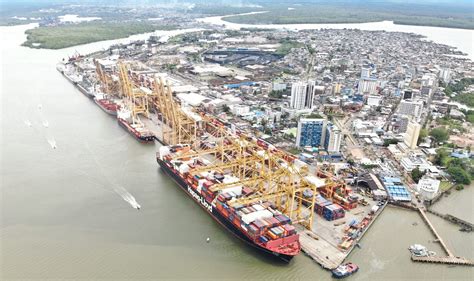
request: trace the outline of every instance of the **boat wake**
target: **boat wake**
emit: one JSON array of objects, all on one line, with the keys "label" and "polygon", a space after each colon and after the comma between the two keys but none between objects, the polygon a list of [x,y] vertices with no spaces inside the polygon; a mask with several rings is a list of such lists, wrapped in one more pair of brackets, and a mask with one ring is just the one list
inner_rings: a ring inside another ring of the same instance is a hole
[{"label": "boat wake", "polygon": [[140,204],[137,202],[133,195],[130,194],[126,189],[121,186],[114,186],[114,190],[117,194],[121,196],[123,200],[130,204],[132,207],[138,210],[141,208]]},{"label": "boat wake", "polygon": [[134,196],[130,193],[122,186],[115,182],[115,180],[110,179],[106,174],[101,164],[98,160],[93,152],[90,148],[88,143],[86,141],[85,145],[88,151],[92,157],[99,169],[101,174],[102,174],[104,179],[108,182],[108,184],[104,184],[104,186],[111,186],[107,188],[111,192],[110,187],[112,187],[113,192],[114,192],[120,196],[126,202],[132,207],[137,210],[141,209],[141,205],[137,202]]},{"label": "boat wake", "polygon": [[56,149],[57,147],[56,142],[54,138],[49,139],[47,140],[50,145],[53,149]]},{"label": "boat wake", "polygon": [[25,125],[29,127],[32,127],[32,123],[27,119],[25,120],[24,121]]}]

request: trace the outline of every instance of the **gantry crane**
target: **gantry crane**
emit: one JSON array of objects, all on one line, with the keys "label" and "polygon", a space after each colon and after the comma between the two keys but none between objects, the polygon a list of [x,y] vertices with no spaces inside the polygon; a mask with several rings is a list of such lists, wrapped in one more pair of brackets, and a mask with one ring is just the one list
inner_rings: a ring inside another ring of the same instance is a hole
[{"label": "gantry crane", "polygon": [[102,92],[107,95],[120,95],[120,88],[119,81],[113,78],[116,77],[111,73],[107,73],[107,72],[97,59],[94,59],[94,64],[96,68],[96,72],[98,80]]},{"label": "gantry crane", "polygon": [[122,62],[118,63],[119,70],[120,82],[122,94],[126,98],[126,102],[131,112],[133,123],[141,123],[139,116],[140,114],[148,118],[149,117],[148,102],[148,98],[147,94],[144,90],[133,85],[130,81],[127,66]]},{"label": "gantry crane", "polygon": [[[190,176],[209,171],[217,171],[221,173],[230,172],[238,179],[229,183],[218,183],[211,186],[209,190],[213,192],[218,192],[234,186],[245,186],[253,191],[247,196],[238,198],[228,203],[233,206],[240,204],[246,205],[267,200],[272,202],[276,208],[291,218],[295,223],[299,223],[307,228],[312,229],[315,199],[320,190],[306,178],[308,171],[302,166],[296,165],[295,158],[287,153],[272,147],[259,145],[258,140],[239,132],[235,132],[211,116],[184,108],[180,104],[173,96],[171,87],[161,79],[154,79],[146,85],[137,85],[130,81],[127,67],[123,63],[119,63],[120,84],[123,94],[127,99],[135,121],[140,113],[148,117],[148,104],[152,105],[156,110],[162,124],[163,140],[170,145],[181,144],[186,144],[194,149],[174,156],[176,160],[203,157],[210,160],[206,165],[194,167],[189,170]],[[325,191],[331,192],[334,199],[339,186],[332,177],[328,177]],[[200,147],[201,139],[205,134],[211,135],[216,146],[209,148]],[[152,92],[147,94],[141,87],[147,87],[151,84]],[[312,196],[308,197],[303,195],[306,190],[311,190]]]},{"label": "gantry crane", "polygon": [[[183,159],[189,159],[198,156],[207,159],[213,159],[213,161],[204,166],[190,169],[189,174],[193,176],[202,172],[217,171],[221,173],[230,171],[239,179],[229,183],[221,183],[212,185],[209,189],[212,193],[236,186],[244,186],[249,188],[253,191],[251,195],[239,198],[229,203],[232,207],[238,204],[246,205],[261,201],[269,200],[282,212],[289,216],[293,221],[311,229],[314,216],[314,210],[315,197],[317,193],[316,186],[308,182],[297,168],[284,157],[283,152],[259,146],[254,139],[243,134],[239,136],[232,134],[226,129],[219,130],[214,127],[222,137],[215,147],[208,149],[194,150],[175,156],[174,160]],[[303,196],[303,191],[308,189],[312,191],[313,196],[309,198]],[[210,154],[214,157],[206,157]]]},{"label": "gantry crane", "polygon": [[162,123],[163,141],[169,144],[193,144],[197,138],[198,122],[195,117],[199,117],[199,115],[193,116],[185,111],[177,101],[173,98],[171,87],[167,84],[164,83],[162,79],[156,79],[155,77],[153,85],[152,103],[155,107]]}]

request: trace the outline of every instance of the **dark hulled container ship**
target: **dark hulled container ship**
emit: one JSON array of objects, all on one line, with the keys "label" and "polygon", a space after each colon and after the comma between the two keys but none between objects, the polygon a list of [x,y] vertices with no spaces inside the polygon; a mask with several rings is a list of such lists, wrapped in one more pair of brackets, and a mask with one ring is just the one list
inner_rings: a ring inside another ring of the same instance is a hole
[{"label": "dark hulled container ship", "polygon": [[140,123],[133,123],[130,111],[122,107],[117,113],[117,120],[120,126],[126,130],[134,137],[141,142],[149,143],[154,141],[155,137],[153,133],[147,129],[146,129],[144,125]]},{"label": "dark hulled container ship", "polygon": [[215,184],[236,182],[237,178],[229,174],[220,174],[212,171],[193,175],[189,172],[195,168],[206,166],[207,160],[194,157],[187,159],[174,160],[174,156],[177,156],[184,152],[189,151],[189,147],[185,145],[176,146],[161,146],[157,154],[157,161],[162,169],[180,186],[182,190],[196,202],[216,221],[235,236],[249,245],[264,253],[288,262],[300,252],[299,236],[290,219],[279,211],[268,201],[262,201],[256,204],[231,206],[228,202],[234,198],[250,195],[253,191],[247,187],[235,186],[215,192],[211,192],[211,186]]}]

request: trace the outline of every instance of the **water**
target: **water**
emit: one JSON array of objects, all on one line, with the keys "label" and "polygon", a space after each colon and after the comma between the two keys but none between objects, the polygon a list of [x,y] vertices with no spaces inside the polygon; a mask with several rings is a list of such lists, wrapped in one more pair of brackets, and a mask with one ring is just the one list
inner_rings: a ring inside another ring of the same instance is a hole
[{"label": "water", "polygon": [[[27,26],[1,27],[2,76],[1,97],[1,229],[0,234],[1,254],[0,279],[112,279],[223,279],[332,280],[329,273],[303,255],[297,256],[290,265],[281,265],[263,257],[228,234],[207,215],[166,176],[159,170],[154,158],[154,147],[140,144],[121,128],[112,116],[107,115],[75,88],[54,69],[57,61],[77,51],[81,53],[90,52],[110,45],[112,41],[101,42],[59,50],[37,50],[19,47],[25,37],[23,33]],[[473,270],[469,268],[419,264],[410,262],[407,246],[419,242],[440,253],[441,249],[428,241],[434,239],[416,214],[401,210],[388,208],[361,242],[363,249],[356,249],[349,260],[357,263],[362,269],[351,280],[411,279],[416,280],[473,280]],[[449,235],[448,242],[458,254],[474,258],[472,234],[460,233],[454,225],[440,221],[434,221],[443,235]],[[469,188],[440,201],[440,208],[459,202],[455,207],[462,211],[473,207],[473,189]],[[140,211],[135,209],[122,196],[141,205]],[[38,110],[38,104],[49,125],[45,128]],[[57,148],[53,149],[48,140],[53,140]],[[31,123],[31,127],[25,124],[25,118]]]},{"label": "water", "polygon": [[271,28],[295,30],[316,29],[345,29],[376,30],[382,30],[396,32],[401,32],[414,33],[425,36],[427,40],[430,40],[437,43],[444,44],[454,47],[467,54],[470,59],[474,61],[474,30],[436,27],[421,26],[401,25],[394,24],[392,21],[372,22],[368,23],[341,24],[263,24],[257,25],[232,23],[224,20],[222,16],[217,16],[198,19],[202,22],[224,26],[229,29],[252,28]]}]

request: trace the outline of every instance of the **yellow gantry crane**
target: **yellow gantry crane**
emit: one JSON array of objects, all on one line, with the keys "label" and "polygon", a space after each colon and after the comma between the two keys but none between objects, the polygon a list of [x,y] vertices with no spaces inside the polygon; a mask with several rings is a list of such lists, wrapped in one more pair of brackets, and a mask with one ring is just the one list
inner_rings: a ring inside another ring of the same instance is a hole
[{"label": "yellow gantry crane", "polygon": [[[174,160],[189,159],[194,157],[205,158],[210,163],[190,169],[189,174],[194,175],[210,171],[217,171],[223,174],[230,173],[238,179],[232,182],[215,184],[210,187],[211,192],[218,192],[234,186],[244,186],[253,191],[247,196],[238,198],[229,203],[233,206],[240,204],[246,205],[262,201],[271,201],[277,209],[291,218],[295,223],[299,223],[307,228],[312,229],[315,199],[318,192],[317,187],[306,179],[307,171],[304,166],[296,165],[294,159],[285,152],[269,147],[261,146],[256,139],[241,133],[238,135],[211,116],[199,113],[183,107],[173,96],[171,87],[161,79],[153,79],[150,84],[153,92],[148,92],[131,82],[127,66],[123,63],[118,64],[121,92],[127,100],[135,123],[139,114],[149,117],[149,104],[154,107],[161,123],[163,141],[171,145],[180,144],[190,145],[193,149],[176,156]],[[202,137],[208,135],[216,145],[210,148],[200,147]],[[106,85],[107,81],[101,71],[98,71],[99,79]],[[309,190],[312,196],[303,196],[304,192]]]},{"label": "yellow gantry crane", "polygon": [[141,114],[149,119],[148,99],[148,95],[144,90],[139,88],[132,84],[129,78],[128,69],[125,63],[121,62],[118,65],[119,71],[120,83],[122,95],[126,98],[128,106],[131,112],[133,123],[141,123],[139,118],[139,114]]},{"label": "yellow gantry crane", "polygon": [[[224,174],[230,172],[239,179],[229,183],[221,183],[212,185],[208,190],[216,192],[237,186],[244,186],[249,188],[253,191],[251,195],[239,198],[229,203],[232,207],[239,204],[246,205],[268,200],[272,202],[276,208],[290,217],[293,221],[311,229],[314,217],[313,211],[317,192],[316,186],[308,182],[304,177],[304,169],[299,169],[287,160],[283,152],[261,147],[251,138],[242,134],[238,136],[231,134],[227,129],[218,130],[223,136],[214,148],[191,150],[178,156],[173,160],[186,159],[196,157],[210,159],[207,165],[191,169],[189,173],[193,176],[204,172],[215,171]],[[310,189],[312,196],[308,197],[303,196],[303,192]]]},{"label": "yellow gantry crane", "polygon": [[94,59],[94,64],[96,68],[96,72],[98,80],[98,82],[100,82],[101,89],[104,94],[109,95],[120,95],[120,88],[119,81],[117,81],[114,77],[112,73],[108,73],[100,63],[98,59]]},{"label": "yellow gantry crane", "polygon": [[[192,116],[190,116],[190,113],[186,113],[179,103],[173,98],[171,87],[167,84],[165,84],[161,78],[159,80],[155,78],[153,85],[152,103],[157,111],[159,118],[162,123],[162,135],[164,142],[171,144],[193,144],[197,138],[198,120]],[[196,114],[196,118],[200,116]]]}]

